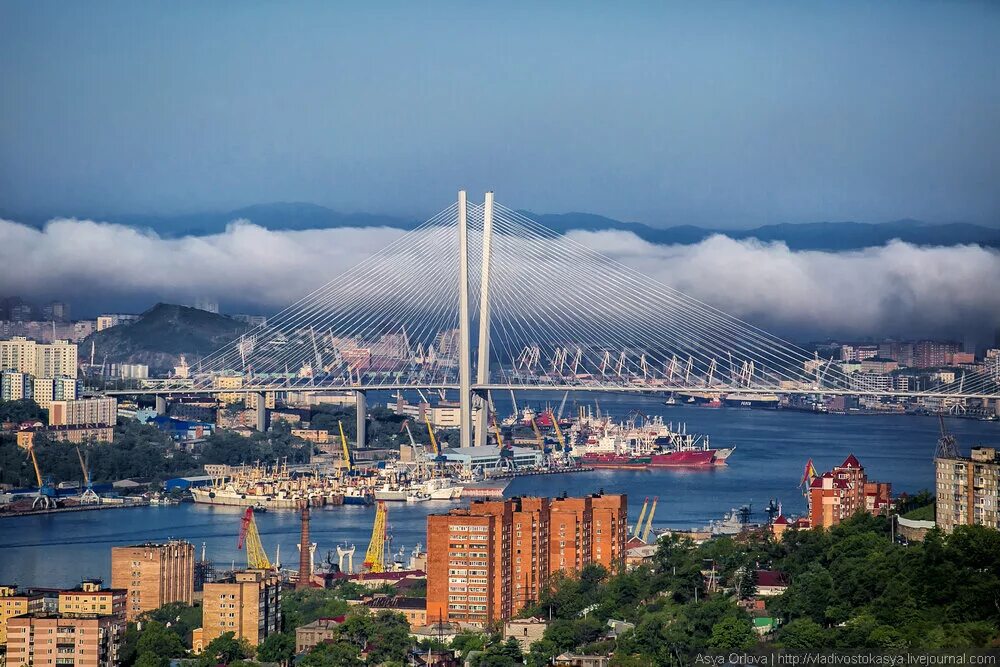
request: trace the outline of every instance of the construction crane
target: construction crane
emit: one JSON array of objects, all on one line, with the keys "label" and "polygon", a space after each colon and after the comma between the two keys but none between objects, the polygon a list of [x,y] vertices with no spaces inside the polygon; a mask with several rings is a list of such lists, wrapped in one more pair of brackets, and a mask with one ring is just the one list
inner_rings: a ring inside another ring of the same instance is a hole
[{"label": "construction crane", "polygon": [[492,424],[497,442],[497,446],[501,449],[505,448],[504,447],[504,443],[501,431],[495,417],[492,420]]},{"label": "construction crane", "polygon": [[405,429],[408,435],[410,442],[412,448],[416,449],[417,445],[409,425],[409,420],[407,419],[403,421],[400,431]]},{"label": "construction crane", "polygon": [[425,421],[427,426],[430,442],[432,455],[433,453],[437,461],[441,456],[440,446],[434,433],[433,426],[429,416],[425,415]]},{"label": "construction crane", "polygon": [[562,452],[564,457],[568,459],[572,447],[567,442],[558,423],[558,418],[554,415],[550,409],[549,413],[551,418],[557,439],[558,445],[558,449]]},{"label": "construction crane", "polygon": [[530,420],[531,425],[535,436],[536,441],[540,449],[545,449],[544,439],[541,433],[536,421],[533,415]]},{"label": "construction crane", "polygon": [[32,503],[32,508],[53,509],[57,505],[55,488],[49,480],[43,478],[34,449],[33,443],[29,443],[26,448],[32,461],[38,487],[38,491],[36,497]]},{"label": "construction crane", "polygon": [[385,560],[387,533],[387,507],[385,501],[377,501],[376,513],[370,542],[364,558],[363,567],[366,573],[380,573],[385,571]]},{"label": "construction crane", "polygon": [[76,449],[81,467],[85,486],[86,487],[80,497],[81,504],[96,504],[100,503],[100,498],[93,489],[90,474],[79,446]]},{"label": "construction crane", "polygon": [[272,566],[262,544],[255,520],[253,508],[249,506],[243,514],[237,547],[241,550],[246,546],[247,564],[248,569],[257,569],[270,570]]},{"label": "construction crane", "polygon": [[640,534],[645,516],[648,508],[649,500],[648,495],[645,499],[642,507],[636,524],[633,533],[633,537],[638,538]]},{"label": "construction crane", "polygon": [[654,497],[652,505],[648,514],[646,526],[641,537],[643,542],[648,543],[649,538],[652,528],[652,523],[658,501],[658,497]]},{"label": "construction crane", "polygon": [[349,475],[353,470],[353,463],[343,426],[342,421],[338,421],[339,429],[342,447],[343,465]]}]

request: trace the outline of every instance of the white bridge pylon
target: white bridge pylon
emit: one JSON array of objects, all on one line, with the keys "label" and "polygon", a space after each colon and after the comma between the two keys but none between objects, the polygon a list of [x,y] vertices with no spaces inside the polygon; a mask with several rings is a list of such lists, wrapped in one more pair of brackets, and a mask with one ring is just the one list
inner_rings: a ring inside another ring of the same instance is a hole
[{"label": "white bridge pylon", "polygon": [[967,371],[952,381],[918,387],[889,383],[884,375],[844,373],[840,366],[659,282],[577,241],[572,234],[560,234],[497,202],[487,192],[482,204],[469,202],[463,190],[452,205],[239,338],[194,364],[194,385],[163,391],[238,392],[405,389],[412,388],[458,391],[461,405],[461,446],[486,442],[488,390],[515,389],[689,393],[716,396],[723,394],[853,394],[957,399],[999,399],[998,372]]}]

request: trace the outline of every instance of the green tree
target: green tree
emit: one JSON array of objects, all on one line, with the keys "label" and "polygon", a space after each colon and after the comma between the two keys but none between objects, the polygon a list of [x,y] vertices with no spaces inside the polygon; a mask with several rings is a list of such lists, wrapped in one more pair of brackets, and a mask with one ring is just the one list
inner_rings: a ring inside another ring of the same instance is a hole
[{"label": "green tree", "polygon": [[166,657],[157,655],[156,653],[150,652],[143,652],[138,655],[133,667],[168,667],[170,660]]},{"label": "green tree", "polygon": [[474,663],[476,667],[510,667],[523,664],[523,656],[518,643],[516,639],[510,638],[503,642],[495,642],[480,655]]},{"label": "green tree", "polygon": [[239,660],[244,660],[253,656],[253,649],[245,639],[236,639],[234,632],[226,632],[210,642],[204,649],[200,663],[204,667],[219,664],[228,665]]},{"label": "green tree", "polygon": [[186,654],[186,648],[178,635],[167,628],[164,624],[154,621],[150,621],[144,624],[137,642],[136,648],[140,658],[146,653],[165,659],[180,657]]},{"label": "green tree", "polygon": [[467,656],[472,651],[480,651],[484,650],[486,643],[486,637],[484,634],[467,631],[460,631],[452,640],[450,644],[451,649],[458,652],[461,657]]},{"label": "green tree", "polygon": [[804,651],[812,651],[819,650],[825,647],[827,643],[827,635],[823,627],[808,618],[801,618],[793,621],[782,627],[778,638],[781,646],[785,648]]},{"label": "green tree", "polygon": [[320,643],[304,656],[298,664],[302,667],[359,667],[365,664],[361,661],[359,648],[350,642],[342,640]]},{"label": "green tree", "polygon": [[733,615],[724,618],[713,626],[708,645],[710,649],[720,652],[742,650],[752,648],[758,641],[749,618],[744,615],[739,616]]},{"label": "green tree", "polygon": [[257,653],[257,659],[262,662],[272,662],[286,665],[290,663],[294,657],[295,653],[295,639],[293,634],[281,632],[270,635],[258,646]]}]

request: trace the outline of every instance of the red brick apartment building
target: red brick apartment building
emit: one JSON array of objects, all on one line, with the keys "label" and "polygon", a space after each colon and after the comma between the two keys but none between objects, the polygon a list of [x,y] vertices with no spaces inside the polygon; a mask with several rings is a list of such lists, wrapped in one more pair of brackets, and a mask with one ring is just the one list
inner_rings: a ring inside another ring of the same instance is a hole
[{"label": "red brick apartment building", "polygon": [[509,618],[518,611],[538,599],[554,572],[573,574],[590,564],[599,564],[612,571],[619,571],[624,565],[625,543],[627,536],[627,499],[625,495],[594,494],[580,498],[518,498],[473,502],[468,509],[457,509],[445,514],[428,516],[427,622],[454,621],[484,625]]},{"label": "red brick apartment building", "polygon": [[842,464],[812,480],[810,485],[808,497],[810,526],[814,528],[819,527],[829,528],[859,512],[866,512],[870,514],[884,514],[891,508],[891,483],[869,481],[863,467],[852,453]]}]

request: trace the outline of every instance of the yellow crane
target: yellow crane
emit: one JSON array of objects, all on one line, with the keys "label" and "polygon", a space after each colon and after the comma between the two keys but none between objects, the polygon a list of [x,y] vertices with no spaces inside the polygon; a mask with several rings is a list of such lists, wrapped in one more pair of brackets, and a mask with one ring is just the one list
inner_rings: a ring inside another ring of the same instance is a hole
[{"label": "yellow crane", "polygon": [[435,435],[429,415],[425,415],[425,421],[427,426],[432,452],[437,458],[441,453],[439,444]]},{"label": "yellow crane", "polygon": [[377,501],[376,514],[370,542],[366,552],[363,567],[366,572],[375,573],[385,572],[385,560],[387,525],[387,507],[385,501]]},{"label": "yellow crane", "polygon": [[497,446],[502,449],[504,445],[503,440],[502,434],[495,417],[492,420],[492,425],[494,429],[495,435],[497,442]]},{"label": "yellow crane", "polygon": [[544,450],[544,439],[542,435],[534,417],[531,417],[531,425],[539,448]]},{"label": "yellow crane", "polygon": [[254,512],[252,507],[248,507],[245,511],[242,519],[240,535],[237,546],[239,550],[246,547],[247,565],[248,569],[259,569],[270,570],[272,566],[262,544],[255,520]]},{"label": "yellow crane", "polygon": [[649,538],[652,528],[652,523],[658,501],[658,497],[654,497],[653,502],[648,515],[646,525],[642,537],[642,541],[648,543]]},{"label": "yellow crane", "polygon": [[643,522],[647,511],[650,498],[646,497],[642,507],[636,524],[633,533],[633,537],[638,538],[642,529]]},{"label": "yellow crane", "polygon": [[560,451],[566,451],[566,442],[558,423],[558,420],[552,410],[549,408],[549,415],[552,422],[559,446]]},{"label": "yellow crane", "polygon": [[339,428],[342,447],[343,465],[347,472],[350,473],[353,469],[353,464],[343,426],[342,421],[338,421]]}]

